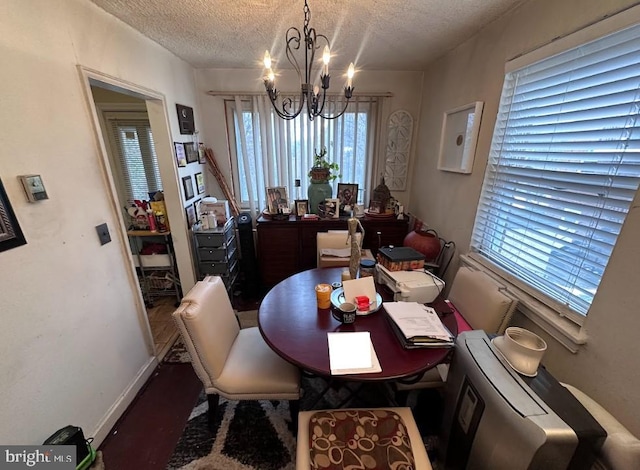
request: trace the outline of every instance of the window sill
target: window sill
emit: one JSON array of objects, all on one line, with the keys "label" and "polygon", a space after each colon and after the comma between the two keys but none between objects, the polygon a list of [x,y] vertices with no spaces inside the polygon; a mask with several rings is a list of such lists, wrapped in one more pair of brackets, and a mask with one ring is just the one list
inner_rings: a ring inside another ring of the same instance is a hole
[{"label": "window sill", "polygon": [[480,256],[474,253],[459,256],[461,264],[485,272],[499,282],[504,284],[510,294],[519,300],[517,310],[542,329],[566,348],[573,353],[577,353],[580,346],[586,344],[588,338],[582,327],[564,316],[561,312],[545,304],[520,288],[513,282],[514,278],[506,273],[502,272]]}]

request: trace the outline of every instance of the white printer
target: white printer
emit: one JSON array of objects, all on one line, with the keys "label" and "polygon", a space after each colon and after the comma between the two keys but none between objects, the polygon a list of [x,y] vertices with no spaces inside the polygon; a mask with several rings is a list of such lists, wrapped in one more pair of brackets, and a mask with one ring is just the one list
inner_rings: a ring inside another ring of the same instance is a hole
[{"label": "white printer", "polygon": [[403,301],[423,303],[431,303],[443,290],[446,283],[434,275],[423,270],[407,271],[390,271],[379,263],[376,265],[377,277],[377,282],[387,286],[394,294],[393,301]]}]

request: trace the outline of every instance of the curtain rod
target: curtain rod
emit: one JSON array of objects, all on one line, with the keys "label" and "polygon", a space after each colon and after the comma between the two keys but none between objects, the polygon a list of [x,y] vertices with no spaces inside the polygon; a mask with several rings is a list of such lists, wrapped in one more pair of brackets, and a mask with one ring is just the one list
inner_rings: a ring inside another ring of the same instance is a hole
[{"label": "curtain rod", "polygon": [[[237,95],[242,96],[266,96],[266,92],[240,92],[218,91],[210,90],[205,93],[211,96],[225,96],[232,97]],[[354,97],[392,97],[394,96],[392,92],[364,92],[360,93],[354,93]],[[328,96],[341,96],[341,94],[335,93],[327,93]],[[298,93],[282,93],[285,95],[293,95]]]}]

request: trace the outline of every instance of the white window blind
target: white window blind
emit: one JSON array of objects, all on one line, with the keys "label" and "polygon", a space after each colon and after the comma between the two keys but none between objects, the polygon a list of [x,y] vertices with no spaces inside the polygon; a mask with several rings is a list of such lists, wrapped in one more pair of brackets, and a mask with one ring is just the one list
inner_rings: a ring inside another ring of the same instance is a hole
[{"label": "white window blind", "polygon": [[[234,178],[236,185],[236,193],[240,194],[242,206],[258,211],[266,207],[266,187],[286,186],[290,202],[297,198],[294,184],[296,179],[301,179],[300,197],[306,200],[309,181],[308,173],[313,163],[314,151],[326,147],[328,151],[327,158],[339,164],[341,177],[333,182],[335,195],[337,182],[357,183],[361,194],[369,187],[378,104],[378,97],[356,97],[342,116],[331,120],[321,119],[309,120],[304,112],[292,120],[283,120],[276,115],[267,96],[254,96],[250,101],[237,97],[235,101],[227,103],[231,134],[232,151],[235,155]],[[333,108],[342,109],[342,98],[333,98],[328,106],[329,112]],[[299,97],[293,99],[294,109]]]},{"label": "white window blind", "polygon": [[582,316],[587,314],[640,181],[640,60],[640,26],[634,26],[506,74],[483,186],[472,236],[471,248],[546,296]]},{"label": "white window blind", "polygon": [[149,122],[144,120],[121,120],[109,119],[111,130],[117,145],[118,154],[117,159],[125,193],[128,201],[149,199],[149,192],[162,191],[162,186],[153,139]]}]

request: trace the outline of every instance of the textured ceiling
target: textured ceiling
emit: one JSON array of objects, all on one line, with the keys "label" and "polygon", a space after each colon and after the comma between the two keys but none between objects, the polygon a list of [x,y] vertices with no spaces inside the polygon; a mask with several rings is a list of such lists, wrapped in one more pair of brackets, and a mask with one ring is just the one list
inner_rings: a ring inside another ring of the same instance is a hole
[{"label": "textured ceiling", "polygon": [[[308,0],[311,13],[311,25],[320,34],[326,35],[331,43],[332,65],[341,69],[353,61],[358,69],[379,70],[422,70],[432,60],[461,43],[485,25],[523,1],[521,0]],[[131,26],[197,68],[260,68],[260,60],[266,48],[270,49],[276,67],[285,68],[284,43],[286,30],[292,26],[302,29],[304,0],[90,0],[94,3]]]}]

